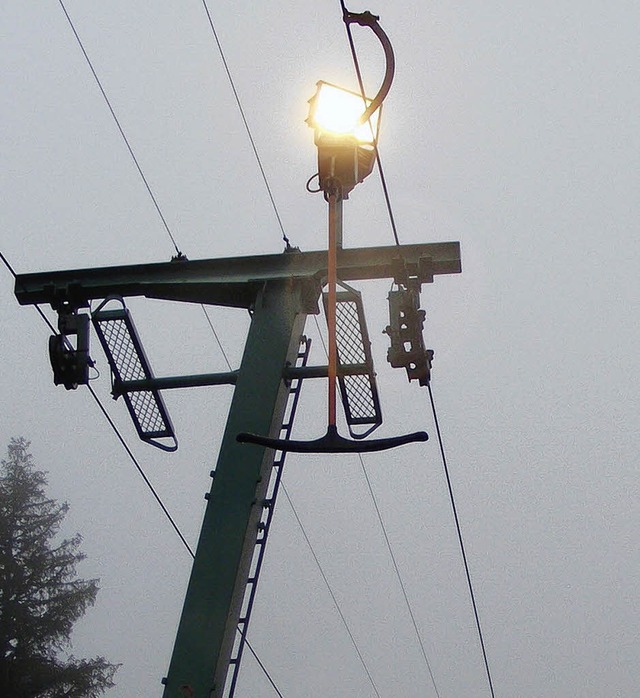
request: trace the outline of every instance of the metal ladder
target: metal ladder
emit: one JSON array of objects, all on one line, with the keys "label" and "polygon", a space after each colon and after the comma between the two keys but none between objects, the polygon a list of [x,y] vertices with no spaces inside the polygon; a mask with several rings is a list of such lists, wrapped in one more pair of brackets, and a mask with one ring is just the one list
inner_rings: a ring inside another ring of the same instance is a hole
[{"label": "metal ladder", "polygon": [[[275,508],[276,500],[280,485],[286,455],[285,451],[275,451],[272,474],[266,496],[262,503],[262,514],[257,528],[255,547],[238,626],[238,630],[230,663],[233,668],[231,679],[227,681],[228,691],[224,694],[226,698],[233,698],[239,673],[240,665],[247,639],[247,631],[256,594],[258,582],[266,548],[266,544]],[[290,440],[296,411],[304,378],[292,378],[289,384],[289,396],[279,436],[281,439]],[[306,367],[311,347],[311,339],[302,335],[295,363],[296,367]]]}]

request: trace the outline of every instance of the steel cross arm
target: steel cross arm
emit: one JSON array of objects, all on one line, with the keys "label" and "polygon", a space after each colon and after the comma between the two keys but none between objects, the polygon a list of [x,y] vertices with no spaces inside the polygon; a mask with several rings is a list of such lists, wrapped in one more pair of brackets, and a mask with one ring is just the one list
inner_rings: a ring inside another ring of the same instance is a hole
[{"label": "steel cross arm", "polygon": [[[89,301],[115,294],[123,297],[134,296],[244,308],[251,308],[265,283],[292,280],[309,281],[305,312],[317,312],[317,299],[321,284],[327,273],[327,251],[293,251],[279,254],[190,261],[182,260],[159,263],[22,274],[16,278],[15,295],[21,305],[48,303],[55,308],[67,303],[79,308]],[[432,281],[434,275],[461,273],[460,247],[458,241],[338,250],[337,269],[339,278],[344,281],[401,277],[407,273],[424,283]]]},{"label": "steel cross arm", "polygon": [[[116,398],[126,393],[154,390],[160,390],[227,385],[236,385],[239,371],[233,370],[228,372],[177,376],[160,377],[128,381],[116,381],[113,386],[112,393]],[[328,366],[286,367],[283,371],[283,378],[286,380],[314,378],[326,378],[328,374]],[[354,364],[340,367],[338,375],[363,375],[368,373],[369,367],[365,364]]]}]

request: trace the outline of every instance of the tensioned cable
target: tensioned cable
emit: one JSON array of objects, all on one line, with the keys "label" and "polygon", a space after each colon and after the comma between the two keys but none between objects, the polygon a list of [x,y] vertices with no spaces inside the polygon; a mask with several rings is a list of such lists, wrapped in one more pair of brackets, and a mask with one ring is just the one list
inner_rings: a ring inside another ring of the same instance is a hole
[{"label": "tensioned cable", "polygon": [[326,355],[328,356],[328,349],[323,335],[321,331],[317,315],[312,316],[314,319],[318,334]]},{"label": "tensioned cable", "polygon": [[178,256],[182,256],[175,239],[161,210],[154,194],[142,170],[138,160],[134,152],[106,93],[82,42],[71,18],[62,0],[58,0],[72,31],[90,69],[111,114],[124,141],[131,157],[139,173],[152,200],[157,212],[161,219],[165,229],[172,242]]},{"label": "tensioned cable", "polygon": [[144,472],[137,459],[124,439],[116,425],[108,413],[91,385],[87,385],[88,389],[98,406],[103,415],[113,430],[121,444],[129,456],[144,481],[163,511],[182,542],[189,552],[192,558],[195,558],[195,554],[178,527],[174,520]]},{"label": "tensioned cable", "polygon": [[209,24],[229,82],[242,120],[258,165],[270,200],[282,234],[282,238],[288,250],[291,247],[289,239],[286,234],[265,170],[249,125],[234,81],[220,41],[209,9],[206,0],[202,0]]},{"label": "tensioned cable", "polygon": [[[392,230],[396,246],[400,245],[394,213],[392,208],[386,180],[378,147],[377,136],[374,135],[373,142],[373,146],[375,153],[377,166]],[[364,84],[350,24],[345,21],[345,25],[355,70],[361,94],[364,100],[366,100]],[[339,0],[344,18],[348,13],[344,0]]]},{"label": "tensioned cable", "polygon": [[[120,122],[106,93],[72,20],[62,0],[58,0],[78,44],[112,116],[129,153],[143,182],[166,231],[176,251],[178,259],[184,257],[178,246],[174,235],[171,230],[138,160]],[[231,369],[229,361],[219,337],[214,328],[204,304],[200,305],[227,365]]]},{"label": "tensioned cable", "polygon": [[[93,398],[142,478],[176,533],[191,556],[195,559],[195,554],[159,495],[142,468],[134,454],[99,398],[91,386],[87,386]],[[256,661],[278,695],[283,698],[271,676],[247,638],[245,636],[245,641]],[[57,335],[57,331],[38,304],[34,304],[35,309],[52,332]],[[17,274],[4,254],[0,250],[0,258],[15,280],[17,279]]]},{"label": "tensioned cable", "polygon": [[[332,599],[344,626],[355,649],[359,659],[372,686],[378,697],[379,693],[354,637],[327,578],[317,556],[291,498],[283,481],[282,486],[283,490],[309,549]],[[316,316],[314,314],[314,319],[320,340],[324,348],[325,355],[329,353]]]},{"label": "tensioned cable", "polygon": [[372,676],[362,655],[352,632],[341,609],[339,604],[307,534],[303,524],[283,482],[282,489],[288,501],[295,518],[302,532],[304,538],[322,577],[349,637],[360,661],[376,695],[380,698],[380,695]]},{"label": "tensioned cable", "polygon": [[[437,697],[440,698],[440,696],[431,666],[415,618],[406,590],[386,529],[364,462],[362,454],[358,455],[371,498],[383,533],[393,566],[402,591],[403,595],[422,654]],[[327,350],[316,315],[314,317],[318,332],[326,354]]]},{"label": "tensioned cable", "polygon": [[[482,651],[485,669],[492,698],[495,696],[491,674],[474,592],[472,584],[458,516],[441,435],[430,383],[428,385],[429,395],[445,473],[447,484],[461,551],[477,629]],[[377,140],[374,136],[373,144],[387,209],[396,245],[400,245],[397,229],[378,148]],[[355,69],[362,97],[366,98],[362,76],[349,22],[345,22],[346,29]],[[348,12],[344,0],[339,0],[344,18]]]},{"label": "tensioned cable", "polygon": [[417,624],[408,596],[388,535],[367,471],[365,467],[364,461],[361,453],[358,454],[362,469],[374,506],[385,540],[393,566],[401,588],[404,599],[421,651],[424,660],[437,697],[441,698],[428,657]]},{"label": "tensioned cable", "polygon": [[[362,455],[359,453],[358,455],[371,498],[383,533],[393,566],[402,591],[403,596],[411,619],[426,666],[434,688],[437,698],[440,698],[440,696],[430,663],[428,659],[422,638],[420,634],[406,590],[403,579],[398,566],[396,560],[376,498],[366,469]],[[319,334],[326,353],[327,351],[320,329],[317,318],[314,316]]]},{"label": "tensioned cable", "polygon": [[233,370],[232,369],[230,362],[219,337],[215,329],[208,313],[204,304],[200,304],[204,313],[205,317],[214,336],[220,349],[229,370]]},{"label": "tensioned cable", "polygon": [[[366,469],[362,455],[359,453],[358,455],[371,498],[383,533],[390,556],[413,626],[426,666],[434,688],[437,698],[440,698],[440,696],[430,663],[428,659],[422,638],[420,634],[404,583],[403,579],[398,566],[396,560],[376,498]],[[328,353],[320,327],[316,316],[313,317],[326,355]]]},{"label": "tensioned cable", "polygon": [[248,639],[245,632],[243,632],[238,626],[238,631],[242,636],[251,653],[261,669],[280,698],[283,698],[283,696],[264,665],[258,656]]},{"label": "tensioned cable", "polygon": [[485,669],[492,698],[495,698],[493,685],[484,638],[480,622],[478,610],[474,591],[472,583],[459,519],[451,482],[450,476],[434,400],[431,385],[428,383],[428,392],[442,460],[451,505],[454,517],[458,539],[464,566],[478,634],[483,656]]}]

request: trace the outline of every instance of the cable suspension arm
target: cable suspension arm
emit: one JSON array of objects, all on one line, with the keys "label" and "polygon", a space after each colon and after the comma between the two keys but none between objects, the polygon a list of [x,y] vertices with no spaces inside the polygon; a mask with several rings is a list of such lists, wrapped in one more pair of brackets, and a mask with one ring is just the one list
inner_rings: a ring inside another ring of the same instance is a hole
[{"label": "cable suspension arm", "polygon": [[361,13],[352,13],[347,10],[343,1],[341,0],[341,4],[343,12],[343,20],[346,26],[355,63],[361,90],[364,95],[363,83],[356,56],[351,34],[350,25],[355,24],[370,28],[374,33],[381,43],[385,54],[386,66],[385,76],[378,92],[359,119],[364,125],[381,105],[389,92],[395,74],[395,58],[390,39],[378,23],[379,17],[368,11]]}]

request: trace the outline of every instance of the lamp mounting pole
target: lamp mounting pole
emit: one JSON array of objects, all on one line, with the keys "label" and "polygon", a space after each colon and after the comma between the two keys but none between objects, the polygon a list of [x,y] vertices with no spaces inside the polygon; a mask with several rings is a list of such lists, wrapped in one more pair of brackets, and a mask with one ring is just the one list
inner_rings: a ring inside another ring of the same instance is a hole
[{"label": "lamp mounting pole", "polygon": [[328,430],[337,433],[336,418],[336,396],[337,362],[336,313],[337,275],[337,266],[338,228],[342,228],[338,221],[342,213],[342,190],[339,180],[333,179],[325,185],[325,192],[328,203],[328,249],[327,272],[328,294],[327,313],[328,335]]}]

